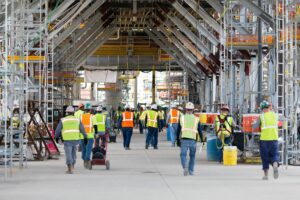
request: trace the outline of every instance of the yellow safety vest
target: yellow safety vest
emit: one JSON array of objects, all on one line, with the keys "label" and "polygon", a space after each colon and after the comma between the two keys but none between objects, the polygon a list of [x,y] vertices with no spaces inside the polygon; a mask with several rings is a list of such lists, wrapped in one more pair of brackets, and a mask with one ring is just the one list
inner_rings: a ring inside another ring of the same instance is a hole
[{"label": "yellow safety vest", "polygon": [[105,127],[106,129],[105,125],[106,117],[104,114],[97,113],[97,114],[93,116],[93,122],[94,120],[93,124],[97,126],[97,132],[105,132]]},{"label": "yellow safety vest", "polygon": [[156,128],[158,127],[157,120],[158,116],[158,112],[157,112],[153,110],[149,110],[147,113],[147,127],[151,127]]},{"label": "yellow safety vest", "polygon": [[192,139],[197,140],[198,126],[199,122],[199,118],[192,114],[186,114],[182,116],[181,115],[180,122],[182,128],[181,132],[182,130],[181,138]]},{"label": "yellow safety vest", "polygon": [[77,110],[74,115],[77,119],[80,119],[81,115],[85,112],[82,110]]},{"label": "yellow safety vest", "polygon": [[80,123],[79,119],[78,119],[74,116],[71,115],[64,118],[62,118],[62,127],[63,125],[62,132],[62,137],[64,141],[73,140],[79,140],[80,138],[80,130],[79,132],[80,127]]},{"label": "yellow safety vest", "polygon": [[[229,137],[230,136],[232,132],[232,128],[233,118],[229,116],[227,116],[227,119],[223,122],[225,123],[223,123],[225,127],[221,128],[220,127],[221,124],[218,115],[215,120],[215,124],[216,132],[217,134],[221,134],[225,136],[225,137]],[[220,116],[221,121],[222,120],[224,120],[226,116],[222,114]]]},{"label": "yellow safety vest", "polygon": [[261,128],[260,139],[260,140],[267,141],[279,140],[278,139],[278,116],[276,113],[272,112],[267,112],[260,115]]}]

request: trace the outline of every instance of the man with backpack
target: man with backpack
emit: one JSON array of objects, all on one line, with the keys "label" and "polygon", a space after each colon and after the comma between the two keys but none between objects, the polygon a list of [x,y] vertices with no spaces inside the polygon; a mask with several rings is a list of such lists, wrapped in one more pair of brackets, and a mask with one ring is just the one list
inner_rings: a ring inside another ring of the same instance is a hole
[{"label": "man with backpack", "polygon": [[228,106],[227,105],[223,105],[221,108],[221,112],[220,115],[217,116],[215,120],[215,129],[217,137],[217,157],[219,162],[221,163],[223,160],[223,147],[231,145],[231,136],[233,132],[234,121],[232,117],[232,116],[229,115],[230,110]]}]

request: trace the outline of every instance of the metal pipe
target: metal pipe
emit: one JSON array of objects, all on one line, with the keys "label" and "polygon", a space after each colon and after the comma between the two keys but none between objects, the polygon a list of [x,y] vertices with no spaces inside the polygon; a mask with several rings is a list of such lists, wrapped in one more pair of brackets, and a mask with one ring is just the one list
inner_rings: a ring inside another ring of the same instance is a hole
[{"label": "metal pipe", "polygon": [[[257,77],[258,79],[258,86],[257,90],[258,92],[257,105],[259,105],[262,100],[262,72],[263,74],[262,69],[262,22],[260,17],[259,16],[257,21],[258,25],[258,61],[257,59],[258,67]],[[261,0],[258,0],[258,6],[261,7],[262,5]]]}]

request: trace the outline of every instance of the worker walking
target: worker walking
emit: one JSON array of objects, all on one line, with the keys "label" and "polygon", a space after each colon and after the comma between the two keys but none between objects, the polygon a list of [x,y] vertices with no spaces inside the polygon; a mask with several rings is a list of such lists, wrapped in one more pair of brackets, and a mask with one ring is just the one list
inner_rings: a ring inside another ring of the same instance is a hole
[{"label": "worker walking", "polygon": [[79,119],[80,119],[81,116],[84,112],[84,106],[81,102],[80,104],[79,102],[78,109],[75,113],[75,117]]},{"label": "worker walking", "polygon": [[92,127],[96,124],[93,124],[93,118],[91,105],[90,103],[86,103],[84,108],[85,110],[83,114],[81,116],[81,121],[87,134],[88,142],[86,145],[83,140],[81,141],[82,157],[82,158],[84,162],[84,167],[87,169],[91,169],[91,163],[90,159],[94,141],[94,127]]},{"label": "worker walking", "polygon": [[147,132],[145,149],[148,149],[149,145],[151,143],[152,137],[153,139],[153,145],[154,149],[158,149],[158,129],[160,121],[159,116],[157,110],[157,106],[158,105],[154,104],[151,106],[151,110],[148,110],[146,114],[146,119],[145,119],[148,132]]},{"label": "worker walking", "polygon": [[[96,109],[96,113],[93,117],[93,121],[95,133],[95,145],[98,146],[104,147],[105,146],[106,138],[106,129],[108,122],[106,115],[103,112],[103,108],[100,106],[99,105]],[[101,139],[101,144],[100,142]]]},{"label": "worker walking", "polygon": [[120,128],[122,129],[123,137],[123,146],[125,150],[130,150],[130,144],[133,131],[134,123],[134,113],[131,111],[129,106],[127,106],[126,105],[125,110],[122,114],[120,120]]},{"label": "worker walking", "polygon": [[264,173],[263,180],[268,180],[268,175],[269,165],[271,164],[273,167],[273,175],[276,180],[279,176],[279,172],[278,169],[279,165],[278,160],[279,162],[278,140],[278,114],[272,111],[272,108],[270,103],[266,101],[263,101],[260,105],[260,107],[263,112],[260,116],[259,118],[253,126],[255,129],[259,127],[261,128],[260,139],[260,153],[262,161],[262,166]]},{"label": "worker walking", "polygon": [[160,120],[159,127],[159,132],[162,132],[163,131],[164,123],[165,115],[164,111],[160,105],[159,107],[159,111],[158,112]]},{"label": "worker walking", "polygon": [[138,120],[139,130],[140,134],[143,134],[144,127],[142,123],[141,116],[143,112],[143,108],[141,107],[139,112],[138,115]]},{"label": "worker walking", "polygon": [[170,130],[172,146],[175,147],[175,143],[178,137],[178,130],[179,126],[180,112],[176,109],[176,105],[172,103],[171,108],[167,116],[167,125]]},{"label": "worker walking", "polygon": [[[181,129],[181,152],[180,154],[181,162],[183,169],[184,176],[187,176],[188,174],[193,175],[194,173],[194,168],[196,152],[197,141],[198,137],[200,137],[202,142],[203,141],[202,137],[201,126],[199,118],[194,115],[193,112],[194,108],[194,104],[190,102],[189,101],[186,105],[186,114],[182,115],[180,119]],[[189,154],[190,158],[189,163],[187,163],[187,153],[189,150]]]},{"label": "worker walking", "polygon": [[221,111],[220,115],[217,116],[215,120],[215,129],[217,137],[217,157],[220,164],[223,160],[223,150],[224,146],[227,146],[231,145],[231,139],[233,127],[235,126],[234,120],[233,119],[229,114],[230,109],[229,108],[227,105],[223,105],[220,110]]},{"label": "worker walking", "polygon": [[66,110],[66,117],[62,118],[59,123],[55,131],[55,139],[58,144],[60,138],[64,143],[64,148],[65,152],[67,169],[66,173],[71,174],[73,173],[74,168],[76,161],[76,148],[77,146],[80,142],[80,135],[82,135],[84,144],[87,144],[87,136],[82,123],[81,123],[79,119],[74,116],[74,109],[72,106],[68,106]]}]

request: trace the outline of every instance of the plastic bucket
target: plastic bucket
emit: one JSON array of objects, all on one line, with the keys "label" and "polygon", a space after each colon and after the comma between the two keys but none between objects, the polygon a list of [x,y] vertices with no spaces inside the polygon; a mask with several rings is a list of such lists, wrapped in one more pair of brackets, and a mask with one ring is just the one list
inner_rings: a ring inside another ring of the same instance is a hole
[{"label": "plastic bucket", "polygon": [[210,161],[216,161],[217,159],[217,148],[216,143],[217,137],[214,135],[207,135],[207,160]]},{"label": "plastic bucket", "polygon": [[223,164],[226,166],[233,166],[237,165],[237,147],[235,146],[224,146],[223,153]]}]

